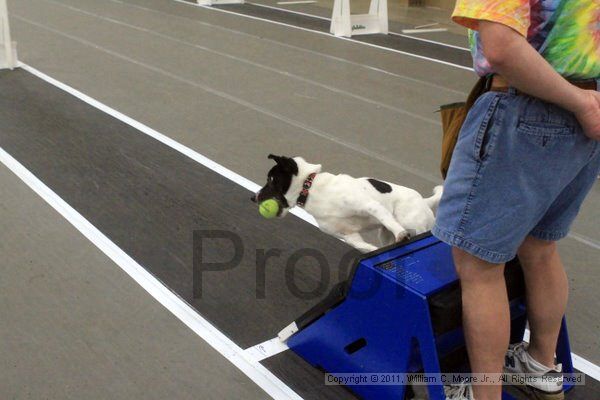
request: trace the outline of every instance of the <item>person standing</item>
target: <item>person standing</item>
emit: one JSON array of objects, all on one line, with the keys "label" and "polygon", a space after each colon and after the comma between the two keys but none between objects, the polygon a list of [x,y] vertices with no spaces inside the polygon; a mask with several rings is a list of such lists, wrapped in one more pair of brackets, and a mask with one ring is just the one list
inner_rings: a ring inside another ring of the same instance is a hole
[{"label": "person standing", "polygon": [[[488,76],[489,90],[478,99],[470,111],[460,133],[448,172],[433,234],[453,247],[453,257],[461,285],[465,337],[472,373],[499,373],[503,371],[541,375],[561,371],[561,365],[555,365],[554,354],[562,318],[566,309],[568,293],[567,277],[555,243],[567,235],[584,199],[596,180],[600,167],[600,0],[458,0],[453,15],[454,21],[469,28],[475,70],[479,76]],[[503,272],[505,263],[518,254],[525,277],[528,321],[531,333],[529,345],[522,343],[509,347],[510,314]],[[501,385],[447,387],[447,399],[501,400]],[[523,388],[532,399],[556,400],[564,398],[561,385],[535,383]]]}]

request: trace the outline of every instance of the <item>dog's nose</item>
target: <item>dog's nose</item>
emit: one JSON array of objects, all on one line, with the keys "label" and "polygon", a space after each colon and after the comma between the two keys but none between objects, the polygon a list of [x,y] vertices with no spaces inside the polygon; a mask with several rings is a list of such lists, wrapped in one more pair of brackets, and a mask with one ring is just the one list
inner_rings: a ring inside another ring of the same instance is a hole
[{"label": "dog's nose", "polygon": [[253,202],[256,202],[256,195],[253,195],[251,198],[252,203]]}]

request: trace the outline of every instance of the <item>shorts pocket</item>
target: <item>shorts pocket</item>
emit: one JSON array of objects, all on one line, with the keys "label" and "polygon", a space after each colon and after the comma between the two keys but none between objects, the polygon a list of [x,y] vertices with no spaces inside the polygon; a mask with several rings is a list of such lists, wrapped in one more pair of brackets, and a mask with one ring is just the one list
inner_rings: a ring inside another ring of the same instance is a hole
[{"label": "shorts pocket", "polygon": [[495,124],[496,113],[501,97],[499,94],[495,94],[486,111],[483,119],[480,125],[475,139],[474,150],[474,155],[475,159],[482,161],[489,155],[493,143],[492,142],[493,134],[492,129]]},{"label": "shorts pocket", "polygon": [[532,121],[520,120],[517,126],[517,132],[522,135],[526,136],[533,143],[542,147],[549,147],[558,142],[568,140],[574,140],[576,131],[573,127],[565,124],[561,124],[539,121]]}]

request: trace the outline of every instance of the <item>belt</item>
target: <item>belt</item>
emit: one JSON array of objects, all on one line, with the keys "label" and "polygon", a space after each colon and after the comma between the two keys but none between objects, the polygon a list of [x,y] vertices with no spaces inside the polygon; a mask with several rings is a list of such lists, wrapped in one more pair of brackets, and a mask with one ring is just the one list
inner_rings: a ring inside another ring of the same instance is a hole
[{"label": "belt", "polygon": [[[505,92],[509,92],[510,85],[507,80],[503,77],[499,75],[493,75],[488,79],[487,86],[490,91]],[[588,90],[600,90],[597,82],[594,78],[589,80],[573,81],[568,81],[572,84],[580,88]],[[516,90],[516,94],[527,94],[521,91]]]}]

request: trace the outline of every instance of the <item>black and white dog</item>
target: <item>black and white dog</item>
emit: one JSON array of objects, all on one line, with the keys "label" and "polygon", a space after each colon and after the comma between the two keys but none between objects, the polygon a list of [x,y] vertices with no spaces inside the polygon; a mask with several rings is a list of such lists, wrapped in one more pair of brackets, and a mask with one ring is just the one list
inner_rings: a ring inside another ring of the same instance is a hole
[{"label": "black and white dog", "polygon": [[435,222],[434,212],[442,196],[442,186],[435,187],[433,197],[423,198],[416,190],[369,178],[354,178],[346,174],[335,175],[321,171],[321,165],[308,163],[301,157],[290,157],[271,155],[267,157],[277,163],[268,173],[267,183],[251,200],[258,203],[268,199],[275,199],[279,204],[278,218],[285,216],[290,208],[297,206],[302,207],[315,218],[321,230],[343,240],[360,251],[367,252],[375,250],[379,247],[365,241],[363,235],[365,231],[379,230],[380,246],[387,245],[430,230]]}]

